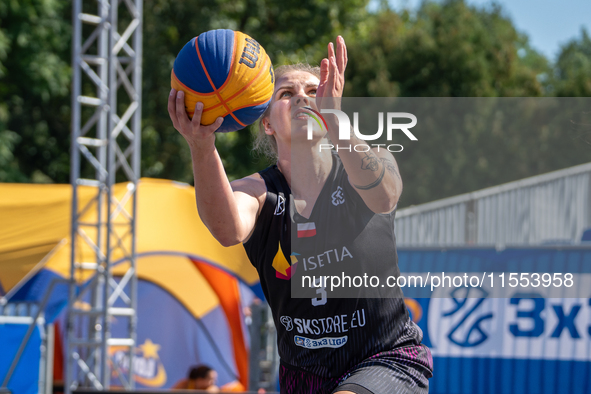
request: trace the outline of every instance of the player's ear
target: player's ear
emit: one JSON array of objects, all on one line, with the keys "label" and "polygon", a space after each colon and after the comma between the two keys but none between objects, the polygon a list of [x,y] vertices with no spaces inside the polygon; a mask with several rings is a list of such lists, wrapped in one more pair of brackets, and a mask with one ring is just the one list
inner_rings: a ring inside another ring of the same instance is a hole
[{"label": "player's ear", "polygon": [[265,134],[270,135],[274,135],[275,133],[274,129],[273,129],[268,117],[266,117],[262,119],[262,123],[265,131]]}]

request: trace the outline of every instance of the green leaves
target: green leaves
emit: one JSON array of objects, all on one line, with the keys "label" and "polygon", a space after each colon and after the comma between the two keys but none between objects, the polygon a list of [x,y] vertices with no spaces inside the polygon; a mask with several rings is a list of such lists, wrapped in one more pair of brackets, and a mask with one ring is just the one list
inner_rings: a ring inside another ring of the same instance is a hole
[{"label": "green leaves", "polygon": [[[366,38],[355,41],[351,47],[351,70],[348,75],[352,75],[353,83],[348,93],[354,96],[376,95],[393,96],[453,96],[457,97],[474,96],[541,96],[542,87],[536,75],[544,71],[545,63],[540,61],[541,57],[527,46],[527,39],[516,31],[509,19],[503,15],[502,11],[497,5],[482,9],[469,6],[462,1],[451,1],[442,3],[425,2],[414,16],[407,12],[399,14],[385,8],[369,18],[373,21]],[[524,61],[517,53],[521,48],[527,57]]]},{"label": "green leaves", "polygon": [[[144,0],[143,41],[142,175],[193,182],[189,151],[185,141],[173,127],[166,110],[173,62],[180,49],[192,38],[210,29],[225,28],[240,30],[252,36],[266,49],[275,65],[298,62],[318,64],[327,52],[326,44],[340,34],[345,37],[349,51],[345,96],[354,97],[454,97],[591,96],[591,39],[586,31],[563,47],[555,65],[531,48],[525,35],[519,32],[499,6],[473,7],[460,0],[440,2],[425,1],[416,12],[389,10],[385,1],[377,12],[367,13],[367,0]],[[71,51],[71,0],[0,0],[0,182],[69,182]],[[405,151],[398,157],[405,185],[402,204],[416,204],[587,161],[586,148],[590,138],[565,130],[560,133],[550,129],[530,132],[514,127],[508,132],[508,121],[489,112],[475,118],[459,120],[467,123],[420,139],[421,150],[411,154]],[[251,152],[253,127],[235,133],[218,136],[216,143],[229,177],[234,180],[264,168],[269,161]]]},{"label": "green leaves", "polygon": [[557,96],[567,97],[578,96],[591,96],[591,39],[588,32],[583,27],[580,39],[573,39],[562,47],[556,66],[554,77],[554,86]]},{"label": "green leaves", "polygon": [[[348,29],[353,29],[365,14],[366,1],[354,0],[337,1],[317,0],[244,0],[186,1],[145,0],[144,9],[153,11],[144,13],[143,106],[143,127],[147,134],[142,139],[142,175],[167,178],[191,183],[193,178],[189,152],[184,140],[173,127],[166,111],[168,94],[170,90],[170,74],[175,57],[183,46],[192,38],[210,29],[225,28],[240,30],[256,39],[269,54],[274,65],[304,61],[317,64],[326,54],[326,44]],[[263,168],[268,162],[251,151],[250,128],[226,136],[218,135],[217,146],[223,159],[227,173],[231,179],[245,176]]]},{"label": "green leaves", "polygon": [[71,82],[70,57],[71,30],[70,26],[71,2],[63,0],[7,0],[0,8],[0,181],[9,182],[53,181],[67,182],[69,178],[68,158],[69,146],[69,87]]},{"label": "green leaves", "polygon": [[[584,31],[580,40],[573,40],[563,48],[555,69],[556,77],[552,77],[553,69],[546,59],[530,47],[526,36],[518,32],[499,6],[479,8],[458,0],[442,2],[425,1],[415,15],[405,12],[397,13],[385,8],[370,16],[363,36],[349,41],[349,66],[347,72],[347,96],[422,97],[535,97],[555,94],[561,96],[591,96],[591,41]],[[487,105],[479,106],[476,100],[467,100],[459,108],[442,113],[443,103],[423,109],[422,116],[415,112],[423,127],[431,118],[438,120],[423,131],[416,146],[412,145],[397,155],[405,186],[400,206],[417,204],[476,190],[589,161],[589,138],[584,138],[574,115],[570,121],[552,107],[546,110],[526,101],[514,102],[516,107],[530,112],[523,113],[513,109],[510,105],[495,106],[491,100],[493,112],[483,112]],[[472,104],[477,113],[470,114],[467,108]],[[554,117],[547,117],[551,108]]]}]

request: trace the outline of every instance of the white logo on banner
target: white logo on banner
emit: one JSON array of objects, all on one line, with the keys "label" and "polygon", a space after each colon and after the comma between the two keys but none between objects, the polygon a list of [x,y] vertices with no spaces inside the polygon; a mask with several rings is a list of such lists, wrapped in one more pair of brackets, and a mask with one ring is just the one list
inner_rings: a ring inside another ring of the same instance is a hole
[{"label": "white logo on banner", "polygon": [[[466,288],[457,288],[455,292],[443,289],[436,289],[429,303],[428,328],[433,356],[446,357],[480,357],[591,361],[591,354],[588,350],[591,346],[591,300],[582,298],[540,298],[528,294],[515,292],[504,298],[466,298]],[[486,295],[469,293],[468,297],[482,297]],[[484,291],[473,287],[470,291]]]}]

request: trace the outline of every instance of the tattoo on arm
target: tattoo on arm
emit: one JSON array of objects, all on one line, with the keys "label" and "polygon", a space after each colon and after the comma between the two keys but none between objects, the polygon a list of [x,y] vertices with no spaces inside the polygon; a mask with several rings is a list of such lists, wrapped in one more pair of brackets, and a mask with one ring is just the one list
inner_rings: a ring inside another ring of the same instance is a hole
[{"label": "tattoo on arm", "polygon": [[394,163],[387,159],[383,158],[378,159],[374,152],[365,152],[365,156],[362,160],[361,169],[364,170],[370,170],[374,172],[378,170],[380,166],[379,165],[380,161],[382,164],[382,168],[380,173],[377,179],[373,182],[367,185],[363,186],[353,184],[354,187],[361,190],[368,190],[373,188],[377,186],[382,182],[386,169],[397,177],[401,180],[400,176]]},{"label": "tattoo on arm", "polygon": [[371,152],[365,152],[365,156],[362,160],[361,165],[361,169],[364,170],[370,170],[376,172],[379,168],[379,161],[375,153]]},{"label": "tattoo on arm", "polygon": [[[379,164],[380,162],[375,154],[371,151],[365,152],[365,156],[362,160],[361,165],[361,170],[369,170],[373,172],[377,171],[380,167]],[[377,179],[373,182],[367,185],[363,186],[353,184],[354,187],[361,190],[368,190],[378,186],[381,182],[384,176],[385,170],[385,166],[382,165],[382,169]]]},{"label": "tattoo on arm", "polygon": [[361,186],[353,184],[354,187],[361,190],[368,190],[373,188],[377,186],[382,182],[385,172],[385,166],[382,166],[382,170],[380,174],[377,179],[373,182],[367,185],[363,186]]},{"label": "tattoo on arm", "polygon": [[379,159],[388,170],[388,171],[397,176],[400,181],[401,179],[401,178],[394,163],[393,164],[390,160],[383,158]]}]

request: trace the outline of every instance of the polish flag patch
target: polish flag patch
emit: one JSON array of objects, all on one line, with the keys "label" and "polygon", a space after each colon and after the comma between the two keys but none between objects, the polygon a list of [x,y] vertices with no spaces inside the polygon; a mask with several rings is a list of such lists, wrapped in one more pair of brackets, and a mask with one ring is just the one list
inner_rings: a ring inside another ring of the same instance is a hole
[{"label": "polish flag patch", "polygon": [[298,238],[312,237],[316,235],[316,229],[315,224],[314,222],[311,222],[307,223],[299,223],[297,224],[297,228]]}]

